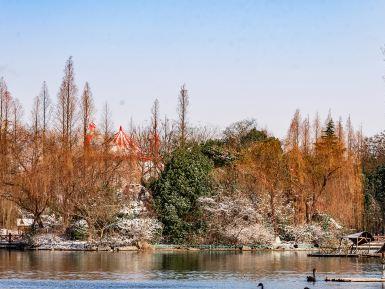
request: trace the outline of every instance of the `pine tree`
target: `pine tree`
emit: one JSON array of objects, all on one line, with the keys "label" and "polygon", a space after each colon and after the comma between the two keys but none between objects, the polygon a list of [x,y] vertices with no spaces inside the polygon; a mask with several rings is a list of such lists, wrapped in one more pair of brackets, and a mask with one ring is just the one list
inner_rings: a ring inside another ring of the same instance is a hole
[{"label": "pine tree", "polygon": [[335,127],[334,122],[332,118],[331,117],[327,123],[325,130],[323,132],[323,137],[331,138],[335,137]]}]

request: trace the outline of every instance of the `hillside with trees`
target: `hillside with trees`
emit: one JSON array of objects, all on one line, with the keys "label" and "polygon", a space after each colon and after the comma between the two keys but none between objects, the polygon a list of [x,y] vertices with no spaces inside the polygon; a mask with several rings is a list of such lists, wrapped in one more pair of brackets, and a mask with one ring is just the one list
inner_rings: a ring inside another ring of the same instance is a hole
[{"label": "hillside with trees", "polygon": [[[204,127],[194,127],[188,120],[190,97],[184,84],[180,89],[177,104],[178,120],[160,117],[160,105],[157,99],[149,112],[150,126],[133,126],[126,133],[122,127],[117,133],[111,121],[111,112],[107,103],[96,113],[90,83],[85,83],[81,92],[77,87],[73,59],[69,58],[65,66],[63,79],[56,98],[51,97],[47,83],[43,82],[40,93],[34,100],[31,112],[25,112],[17,99],[8,89],[4,77],[0,81],[0,227],[15,228],[16,219],[26,215],[33,220],[32,232],[37,233],[47,227],[60,236],[77,239],[101,240],[107,236],[127,236],[148,241],[181,244],[270,244],[278,236],[283,240],[299,242],[315,242],[340,229],[367,229],[375,233],[382,232],[385,213],[384,191],[385,185],[385,134],[365,138],[360,131],[354,129],[350,119],[334,121],[330,113],[324,121],[317,115],[303,117],[299,111],[295,112],[284,139],[280,139],[258,126],[254,120],[242,120],[231,125],[221,132],[216,132]],[[141,221],[133,220],[135,214],[140,215]],[[141,207],[135,207],[139,201]]]}]

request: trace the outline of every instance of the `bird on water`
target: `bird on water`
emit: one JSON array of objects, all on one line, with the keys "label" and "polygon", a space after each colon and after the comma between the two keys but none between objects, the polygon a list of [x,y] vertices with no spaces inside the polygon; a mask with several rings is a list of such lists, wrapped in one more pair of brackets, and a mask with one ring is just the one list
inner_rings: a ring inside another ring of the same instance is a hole
[{"label": "bird on water", "polygon": [[[257,287],[261,287],[261,289],[264,289],[264,287],[263,283],[259,283],[257,286]],[[304,287],[304,289],[309,289],[309,287]]]},{"label": "bird on water", "polygon": [[315,268],[311,271],[313,272],[312,276],[307,276],[307,282],[316,282],[316,278],[315,274],[316,270]]}]

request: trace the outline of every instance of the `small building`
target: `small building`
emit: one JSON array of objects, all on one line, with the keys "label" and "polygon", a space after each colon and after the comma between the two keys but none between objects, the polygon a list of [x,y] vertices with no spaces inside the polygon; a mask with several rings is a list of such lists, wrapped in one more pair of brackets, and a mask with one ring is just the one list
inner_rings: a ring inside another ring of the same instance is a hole
[{"label": "small building", "polygon": [[18,218],[16,221],[17,225],[17,229],[19,234],[27,231],[31,228],[34,222],[34,219],[30,218]]},{"label": "small building", "polygon": [[366,231],[361,231],[363,232],[358,232],[353,234],[347,235],[341,238],[341,243],[343,239],[344,240],[350,240],[352,244],[351,243],[350,250],[350,254],[358,254],[360,250],[361,251],[367,251],[367,253],[370,253],[371,247],[371,243],[376,240],[375,239],[372,234]]},{"label": "small building", "polygon": [[372,234],[366,231],[361,231],[363,232],[359,232],[352,234],[344,236],[343,239],[347,239],[351,241],[354,245],[358,246],[366,244],[374,241],[375,240]]}]

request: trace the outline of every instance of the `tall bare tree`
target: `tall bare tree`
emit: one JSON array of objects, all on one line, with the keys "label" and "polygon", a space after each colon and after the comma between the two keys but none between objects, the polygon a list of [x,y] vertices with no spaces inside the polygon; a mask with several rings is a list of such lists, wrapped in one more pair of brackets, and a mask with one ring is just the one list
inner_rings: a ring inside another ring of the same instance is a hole
[{"label": "tall bare tree", "polygon": [[43,138],[43,142],[46,135],[46,133],[49,128],[49,124],[52,110],[51,105],[51,100],[49,94],[47,85],[45,81],[44,81],[42,85],[41,91],[39,96],[40,100],[41,108],[41,117],[40,115],[41,121],[41,126]]},{"label": "tall bare tree", "polygon": [[179,141],[181,146],[184,146],[186,142],[187,134],[187,128],[188,124],[187,117],[189,102],[189,98],[185,83],[181,87],[178,100],[178,109],[179,119],[178,123],[179,129]]},{"label": "tall bare tree", "polygon": [[336,130],[336,134],[338,138],[341,142],[344,142],[345,140],[345,134],[344,130],[342,117],[340,117],[337,123]]},{"label": "tall bare tree", "polygon": [[163,157],[164,157],[170,154],[174,146],[175,146],[177,134],[177,130],[175,122],[171,122],[169,118],[165,115],[164,119],[161,124],[161,143],[160,152],[162,156]]},{"label": "tall bare tree", "polygon": [[3,109],[5,100],[5,94],[7,90],[7,86],[3,77],[1,78],[0,79],[0,144],[2,144],[3,133],[4,121],[4,113]]},{"label": "tall bare tree", "polygon": [[92,95],[88,82],[86,82],[84,88],[83,93],[81,99],[82,124],[83,142],[83,147],[86,149],[88,145],[87,136],[88,127],[90,123],[93,119],[94,111],[94,102],[92,96]]},{"label": "tall bare tree", "polygon": [[34,137],[37,138],[40,130],[40,122],[39,115],[41,106],[40,101],[40,97],[38,96],[37,95],[34,99],[33,105],[31,113],[32,125],[32,129]]},{"label": "tall bare tree", "polygon": [[352,124],[350,114],[346,122],[347,141],[346,139],[348,155],[351,156],[353,152],[354,146],[354,141],[355,137],[354,134],[354,129]]},{"label": "tall bare tree", "polygon": [[314,119],[313,124],[314,137],[313,142],[315,143],[321,136],[321,132],[322,128],[320,122],[320,117],[318,112],[317,112]]},{"label": "tall bare tree", "polygon": [[19,128],[21,128],[22,127],[21,118],[23,114],[23,109],[21,104],[18,99],[14,99],[12,103],[12,107],[11,112],[13,121],[12,122],[12,142],[13,144],[17,142],[18,140],[18,136]]},{"label": "tall bare tree", "polygon": [[2,94],[1,101],[1,122],[2,124],[0,128],[0,135],[1,133],[0,140],[0,149],[2,154],[6,157],[6,156],[8,152],[8,142],[10,130],[11,118],[12,103],[13,103],[12,97],[5,84],[5,87]]},{"label": "tall bare tree", "polygon": [[159,103],[158,99],[155,99],[155,100],[152,107],[151,111],[152,115],[151,119],[152,129],[152,133],[155,134],[153,135],[158,134],[159,124]]},{"label": "tall bare tree", "polygon": [[112,133],[112,129],[113,125],[111,117],[111,110],[107,102],[106,101],[103,107],[101,121],[101,128],[103,140],[104,147],[107,148],[108,148],[109,142],[111,141]]},{"label": "tall bare tree", "polygon": [[152,117],[151,125],[150,142],[151,142],[150,147],[150,152],[152,161],[151,176],[152,177],[157,177],[159,172],[160,156],[160,147],[159,126],[159,103],[158,99],[156,99],[153,104],[152,111],[151,109]]},{"label": "tall bare tree", "polygon": [[287,137],[289,145],[292,147],[298,148],[299,147],[300,139],[301,122],[301,118],[300,111],[297,109],[291,121],[290,126],[288,133],[288,137]]},{"label": "tall bare tree", "polygon": [[304,153],[305,154],[309,154],[311,147],[310,133],[311,133],[310,123],[310,119],[308,115],[304,120],[303,120],[301,129],[302,141],[302,149]]},{"label": "tall bare tree", "polygon": [[67,61],[64,71],[64,75],[58,96],[57,112],[58,128],[60,132],[62,140],[62,144],[65,149],[70,149],[73,144],[75,135],[76,115],[77,93],[77,89],[74,78],[74,66],[73,61],[71,56]]}]

